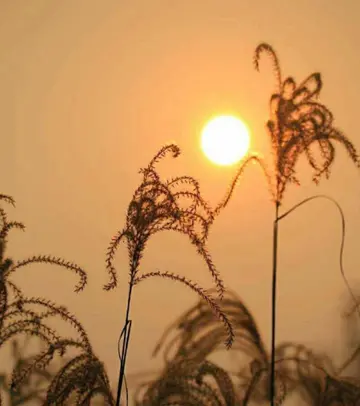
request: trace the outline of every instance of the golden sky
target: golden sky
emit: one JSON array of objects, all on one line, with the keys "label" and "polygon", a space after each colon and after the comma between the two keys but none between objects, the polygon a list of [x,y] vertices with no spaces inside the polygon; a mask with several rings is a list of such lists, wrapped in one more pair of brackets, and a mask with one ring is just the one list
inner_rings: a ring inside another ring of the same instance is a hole
[{"label": "golden sky", "polygon": [[[18,209],[9,211],[9,218],[26,223],[27,233],[12,232],[8,252],[17,259],[40,253],[62,256],[85,267],[89,275],[89,286],[79,296],[72,292],[76,277],[64,271],[44,265],[21,270],[14,276],[28,295],[44,296],[69,306],[88,330],[97,354],[106,364],[111,381],[115,382],[117,375],[117,339],[122,326],[128,279],[126,248],[119,248],[117,259],[120,286],[113,293],[102,292],[102,285],[107,282],[105,252],[112,235],[124,225],[127,206],[141,178],[137,171],[147,164],[162,145],[170,141],[178,143],[184,153],[177,160],[165,159],[159,167],[162,176],[187,174],[200,179],[204,196],[214,205],[222,198],[236,167],[217,167],[205,159],[199,147],[200,129],[213,114],[233,113],[242,117],[251,130],[252,147],[264,155],[270,153],[264,125],[268,118],[268,101],[276,86],[271,66],[265,57],[259,74],[252,65],[254,48],[261,42],[269,42],[277,51],[284,75],[293,75],[298,82],[317,70],[322,73],[324,84],[321,99],[335,115],[335,124],[360,148],[359,99],[359,76],[360,3],[352,0],[247,1],[243,0],[103,0],[50,1],[46,0],[0,1],[0,150],[1,192],[15,196]],[[281,224],[279,264],[278,340],[294,340],[331,353],[339,362],[344,355],[342,320],[340,316],[345,290],[339,271],[340,219],[335,208],[328,202],[319,200],[301,208]],[[270,337],[271,242],[273,211],[260,170],[251,166],[246,172],[232,202],[213,227],[209,242],[213,257],[228,287],[238,292],[254,314],[265,339]],[[132,312],[133,326],[127,367],[129,373],[158,368],[162,363],[149,357],[165,326],[193,303],[196,297],[181,286],[166,280],[148,280],[135,289]],[[356,277],[360,263],[358,235],[360,192],[359,175],[340,145],[331,179],[316,187],[310,183],[311,175],[303,160],[298,167],[303,187],[290,189],[283,204],[287,207],[314,193],[327,193],[339,201],[348,220],[344,265],[350,281]],[[177,235],[163,234],[155,237],[148,246],[143,263],[143,270],[167,270],[180,273],[209,287],[212,281],[189,241]]]}]

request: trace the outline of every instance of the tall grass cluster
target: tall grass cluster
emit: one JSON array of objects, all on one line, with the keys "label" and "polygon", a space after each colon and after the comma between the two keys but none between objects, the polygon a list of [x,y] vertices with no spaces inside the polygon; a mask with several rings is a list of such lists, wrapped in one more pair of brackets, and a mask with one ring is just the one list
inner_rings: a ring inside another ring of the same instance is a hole
[{"label": "tall grass cluster", "polygon": [[[135,393],[134,403],[138,406],[243,406],[258,404],[284,405],[291,394],[297,392],[307,404],[317,406],[360,405],[360,376],[354,378],[344,377],[344,371],[359,360],[360,344],[342,365],[336,367],[331,358],[313,351],[300,343],[276,343],[278,252],[282,249],[279,234],[280,222],[301,206],[319,198],[331,201],[338,209],[342,223],[342,243],[340,249],[340,271],[352,300],[352,307],[347,317],[360,315],[357,299],[346,279],[342,261],[345,232],[345,219],[341,208],[333,197],[322,195],[311,196],[284,212],[281,207],[292,184],[300,184],[297,169],[299,158],[305,157],[313,173],[313,180],[317,185],[322,178],[329,178],[338,146],[345,148],[351,161],[359,168],[360,161],[356,148],[347,136],[333,126],[333,113],[318,100],[323,84],[320,73],[314,73],[298,84],[292,76],[283,77],[277,54],[269,44],[263,43],[255,49],[254,66],[259,71],[261,58],[266,55],[273,64],[276,89],[269,102],[270,115],[266,125],[272,152],[271,166],[258,154],[250,154],[241,161],[226,194],[220,202],[213,206],[202,195],[199,182],[193,177],[183,175],[163,180],[156,169],[163,159],[177,158],[181,151],[175,144],[163,146],[140,172],[142,179],[130,200],[123,224],[119,226],[108,244],[104,267],[109,279],[103,289],[107,291],[117,288],[118,281],[114,258],[123,241],[128,254],[128,269],[119,272],[128,272],[128,292],[123,326],[119,326],[119,346],[113,350],[119,366],[117,386],[111,389],[105,366],[97,356],[81,323],[67,308],[42,297],[29,297],[12,279],[13,274],[23,267],[36,263],[43,263],[74,273],[78,280],[74,292],[81,292],[87,285],[87,274],[80,266],[67,260],[47,255],[37,255],[19,260],[7,257],[7,247],[12,232],[26,229],[23,223],[8,219],[6,205],[16,204],[12,196],[0,195],[0,349],[11,342],[16,361],[11,376],[0,375],[0,405],[5,398],[12,405],[25,404],[30,401],[45,405],[126,405],[130,403],[126,378],[127,355],[131,340],[132,322],[141,324],[141,320],[131,320],[131,306],[136,286],[150,278],[163,278],[182,285],[196,293],[200,299],[165,331],[154,351],[154,355],[162,354],[164,366],[157,376],[139,385]],[[271,307],[271,341],[269,347],[264,341],[254,316],[241,298],[241,292],[229,291],[207,248],[209,230],[228,205],[250,162],[260,165],[268,184],[269,197],[274,209],[272,264],[268,265],[272,272]],[[159,271],[141,272],[141,263],[151,236],[164,231],[177,232],[185,236],[205,263],[214,285],[205,288],[179,274]],[[236,370],[229,371],[212,361],[211,355],[224,349],[242,357]],[[35,336],[41,343],[37,354],[28,356],[20,352],[18,340]],[[63,337],[54,326],[54,320],[61,320],[71,326],[74,333],[72,337]]]}]

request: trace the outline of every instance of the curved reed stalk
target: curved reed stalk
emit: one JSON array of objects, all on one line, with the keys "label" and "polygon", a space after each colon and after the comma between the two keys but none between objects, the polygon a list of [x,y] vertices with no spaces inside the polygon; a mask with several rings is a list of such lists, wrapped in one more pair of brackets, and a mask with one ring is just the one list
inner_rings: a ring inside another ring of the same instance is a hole
[{"label": "curved reed stalk", "polygon": [[123,341],[120,359],[120,366],[117,399],[116,405],[120,404],[122,385],[124,380],[126,359],[130,335],[131,320],[130,319],[131,299],[134,285],[150,277],[164,277],[183,284],[205,299],[214,312],[223,322],[227,331],[226,345],[230,347],[233,340],[232,328],[227,318],[207,291],[188,279],[170,272],[150,272],[139,276],[141,260],[150,237],[159,232],[171,230],[185,235],[203,259],[212,277],[217,290],[218,297],[222,298],[224,291],[224,285],[219,273],[214,264],[206,247],[206,242],[210,227],[214,220],[215,214],[208,204],[201,196],[199,184],[196,180],[188,176],[180,176],[163,182],[155,168],[156,164],[167,155],[171,153],[174,158],[181,154],[178,146],[171,144],[161,148],[151,161],[147,167],[140,170],[143,177],[141,184],[136,190],[128,207],[125,228],[119,231],[112,240],[107,251],[106,260],[106,266],[110,279],[109,283],[103,287],[106,291],[115,288],[117,284],[117,275],[113,262],[115,254],[122,239],[127,242],[129,261],[129,287],[124,325],[121,335]]},{"label": "curved reed stalk", "polygon": [[[350,158],[359,169],[360,161],[356,148],[346,136],[332,125],[333,116],[327,107],[316,100],[322,87],[321,73],[315,73],[309,76],[298,85],[291,76],[283,80],[277,55],[269,44],[263,43],[256,48],[254,60],[256,69],[259,69],[260,54],[265,53],[271,58],[274,65],[275,75],[277,79],[277,93],[273,94],[270,100],[270,119],[267,124],[272,146],[274,161],[274,170],[276,181],[276,193],[275,214],[273,238],[273,271],[272,294],[272,355],[271,386],[272,398],[274,398],[275,364],[276,297],[278,234],[279,208],[288,184],[292,182],[299,184],[296,174],[295,166],[301,154],[305,154],[308,162],[314,171],[313,181],[317,184],[322,176],[329,177],[331,167],[335,158],[335,152],[334,141],[344,146]],[[314,144],[318,146],[321,154],[321,161],[314,157],[311,148]]]},{"label": "curved reed stalk", "polygon": [[[272,406],[274,406],[275,361],[277,278],[277,265],[279,225],[279,220],[285,216],[280,214],[280,208],[286,191],[291,183],[300,184],[296,171],[296,165],[301,155],[305,156],[313,172],[313,180],[317,185],[322,177],[328,178],[336,155],[335,144],[341,144],[347,152],[349,157],[358,168],[360,167],[360,160],[356,149],[352,142],[338,129],[333,126],[333,116],[329,109],[317,100],[323,84],[320,73],[316,72],[308,76],[304,81],[299,84],[291,77],[283,78],[277,54],[269,44],[263,42],[255,49],[254,60],[255,69],[259,70],[260,58],[263,53],[270,58],[273,65],[277,85],[276,92],[270,97],[270,118],[267,123],[267,128],[272,148],[273,162],[272,172],[267,168],[263,160],[256,155],[251,156],[242,162],[226,196],[219,204],[215,210],[216,215],[227,205],[233,193],[237,183],[246,166],[252,161],[260,165],[268,182],[270,194],[275,207],[273,230],[272,290],[271,327],[271,392]],[[316,158],[313,152],[313,147],[318,147],[320,156]],[[347,282],[341,265],[341,272],[348,289],[352,295],[350,287]]]}]

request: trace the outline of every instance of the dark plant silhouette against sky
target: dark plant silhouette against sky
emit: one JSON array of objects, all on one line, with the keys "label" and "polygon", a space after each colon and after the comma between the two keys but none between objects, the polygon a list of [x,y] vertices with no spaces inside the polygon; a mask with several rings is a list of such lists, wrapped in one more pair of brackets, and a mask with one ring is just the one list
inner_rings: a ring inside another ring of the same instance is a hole
[{"label": "dark plant silhouette against sky", "polygon": [[[26,297],[18,286],[12,282],[10,276],[20,268],[34,263],[56,265],[74,272],[80,276],[80,282],[75,286],[75,291],[79,292],[86,286],[87,276],[84,270],[77,265],[64,259],[45,255],[32,256],[24,260],[16,261],[6,257],[6,246],[9,232],[13,229],[26,229],[22,223],[8,220],[6,212],[1,206],[0,211],[2,227],[0,233],[0,349],[20,336],[37,337],[45,344],[45,348],[41,350],[25,363],[13,367],[10,390],[17,393],[31,375],[47,368],[57,355],[63,356],[70,348],[74,349],[80,353],[64,363],[58,371],[54,373],[46,391],[44,403],[50,405],[56,404],[60,405],[69,401],[75,404],[90,404],[91,399],[96,395],[101,394],[106,400],[110,406],[113,402],[108,379],[103,365],[94,354],[86,331],[77,319],[64,307],[41,297]],[[55,318],[62,320],[74,329],[78,338],[64,337],[48,322]],[[0,195],[0,200],[15,205],[12,197],[5,195]]]},{"label": "dark plant silhouette against sky", "polygon": [[117,400],[117,405],[120,405],[122,385],[124,380],[126,360],[132,322],[130,318],[131,299],[133,287],[150,277],[160,277],[179,282],[188,287],[204,299],[219,318],[223,321],[227,334],[225,345],[229,348],[232,343],[234,336],[232,327],[226,315],[222,311],[219,305],[205,289],[183,276],[167,271],[152,271],[147,273],[139,274],[141,261],[146,246],[151,236],[162,231],[173,231],[181,233],[188,237],[206,264],[215,284],[219,298],[224,296],[224,285],[205,245],[210,227],[214,219],[213,211],[201,196],[199,183],[193,178],[188,176],[178,177],[162,182],[159,175],[155,169],[155,165],[168,154],[172,154],[175,159],[180,153],[179,147],[174,144],[162,147],[150,162],[148,166],[140,171],[143,176],[143,181],[134,193],[127,212],[125,229],[118,232],[112,240],[107,252],[106,265],[110,277],[110,281],[103,289],[108,290],[115,288],[117,284],[116,270],[113,265],[114,256],[121,240],[125,238],[127,243],[129,262],[129,289],[124,327],[121,333],[122,342],[122,349],[120,353],[120,367]]},{"label": "dark plant silhouette against sky", "polygon": [[[255,67],[259,71],[260,54],[265,53],[270,56],[277,81],[277,92],[272,95],[270,101],[270,119],[267,123],[268,132],[270,136],[274,165],[273,171],[269,172],[264,161],[256,156],[250,156],[240,167],[232,184],[228,197],[224,202],[221,208],[227,205],[237,181],[242,174],[246,165],[252,160],[260,164],[268,181],[270,190],[275,206],[275,215],[273,233],[272,310],[270,379],[270,398],[272,406],[276,403],[275,386],[276,311],[278,256],[278,222],[294,210],[292,209],[281,215],[279,209],[283,199],[285,190],[290,183],[300,184],[296,174],[296,165],[301,155],[305,155],[308,162],[314,172],[312,180],[318,185],[321,176],[329,177],[331,167],[335,158],[335,143],[341,144],[346,150],[350,158],[359,169],[360,167],[359,155],[353,143],[339,130],[333,127],[333,116],[327,107],[317,101],[322,85],[320,72],[312,74],[298,85],[292,77],[283,79],[277,55],[272,47],[266,43],[262,43],[256,47],[254,59]],[[315,144],[319,149],[321,158],[315,158],[313,148]],[[342,266],[342,259],[340,258],[341,271],[351,295],[351,290],[345,278]],[[313,199],[312,197],[302,201],[295,208]],[[315,198],[324,196],[313,196]]]},{"label": "dark plant silhouette against sky", "polygon": [[[138,182],[137,171],[158,147],[174,141],[180,145],[183,153],[179,160],[165,159],[157,167],[169,179],[177,173],[195,175],[210,202],[218,202],[225,184],[230,183],[234,168],[218,168],[207,162],[197,144],[201,129],[210,116],[221,114],[240,115],[251,129],[253,149],[270,158],[271,144],[263,123],[268,114],[267,94],[276,93],[287,98],[274,84],[273,75],[257,74],[250,62],[254,47],[262,38],[274,45],[281,61],[282,71],[296,79],[294,93],[309,73],[321,71],[321,97],[312,100],[332,109],[331,126],[350,138],[355,145],[360,145],[357,111],[359,58],[355,51],[360,32],[356,19],[360,11],[358,2],[303,2],[284,5],[280,0],[258,6],[234,0],[222,3],[204,0],[172,3],[162,0],[150,3],[134,0],[129,3],[88,1],[86,10],[77,2],[50,2],[39,0],[33,3],[3,2],[0,6],[0,68],[1,154],[2,191],[17,198],[16,214],[27,226],[27,233],[10,232],[5,257],[15,260],[43,252],[73,258],[86,269],[90,282],[80,296],[65,290],[71,277],[58,266],[33,263],[8,275],[7,282],[12,282],[28,297],[50,297],[54,303],[65,305],[81,320],[96,352],[106,365],[112,388],[116,386],[118,359],[114,354],[125,309],[129,275],[126,248],[118,252],[115,268],[119,271],[117,291],[103,293],[99,287],[104,281],[104,241],[122,224],[125,228],[129,198]],[[335,206],[319,201],[305,205],[281,225],[279,258],[277,317],[277,342],[297,341],[331,354],[338,363],[342,358],[340,314],[337,310],[337,297],[343,290],[339,272],[338,251],[341,225],[334,213]],[[246,171],[241,183],[242,193],[232,194],[228,204],[215,206],[221,215],[213,224],[206,244],[227,288],[232,287],[249,306],[268,343],[270,265],[272,253],[269,222],[272,215],[262,176],[256,171]],[[292,187],[290,180],[284,189],[280,215],[307,197],[319,193],[337,198],[346,218],[345,268],[350,282],[356,279],[359,266],[357,234],[360,224],[358,213],[360,186],[357,168],[347,156],[347,148],[331,139],[336,155],[328,182],[322,182],[319,192],[311,180],[331,156],[330,147],[326,145],[324,158],[316,140],[309,149],[317,168],[311,167],[305,150],[299,154],[294,167],[302,187]],[[168,321],[179,316],[194,298],[192,291],[158,276],[138,285],[131,306],[132,330],[127,372],[161,368],[161,359],[148,360],[149,353]],[[151,239],[141,263],[142,272],[167,270],[205,286],[210,286],[210,275],[193,246],[180,233],[162,232]],[[269,53],[261,53],[261,72],[271,72]],[[0,353],[0,365],[9,365],[6,349]],[[313,91],[318,81],[313,77],[308,84]],[[3,205],[12,221],[14,209]],[[266,162],[269,175],[274,173],[272,162]],[[278,109],[279,99],[274,101],[273,110]]]}]

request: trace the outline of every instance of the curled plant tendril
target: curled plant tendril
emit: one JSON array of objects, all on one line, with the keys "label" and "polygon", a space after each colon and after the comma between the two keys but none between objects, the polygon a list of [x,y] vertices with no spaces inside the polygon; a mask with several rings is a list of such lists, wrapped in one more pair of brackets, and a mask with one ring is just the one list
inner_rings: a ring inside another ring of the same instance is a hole
[{"label": "curled plant tendril", "polygon": [[245,159],[240,165],[233,179],[227,192],[224,197],[217,206],[214,211],[214,215],[217,216],[228,204],[234,192],[235,188],[239,181],[245,170],[251,162],[259,165],[267,181],[269,193],[270,193],[274,202],[276,201],[276,189],[273,183],[271,175],[265,162],[263,158],[255,154],[252,154]]},{"label": "curled plant tendril", "polygon": [[[281,202],[287,185],[292,182],[300,184],[296,176],[295,166],[300,155],[305,154],[308,161],[314,172],[313,181],[317,184],[322,176],[329,177],[331,167],[335,158],[335,151],[334,142],[342,144],[345,148],[349,156],[356,166],[360,167],[359,155],[350,140],[339,130],[333,127],[333,116],[327,107],[317,101],[322,87],[321,73],[314,73],[307,77],[304,81],[297,85],[292,76],[283,80],[278,59],[274,49],[268,44],[262,43],[256,48],[254,60],[256,69],[258,70],[261,53],[266,53],[272,60],[278,84],[277,91],[270,99],[270,119],[266,125],[270,135],[275,164],[275,168],[277,188],[277,203]],[[319,148],[321,160],[315,158],[311,149],[315,143]]]}]

